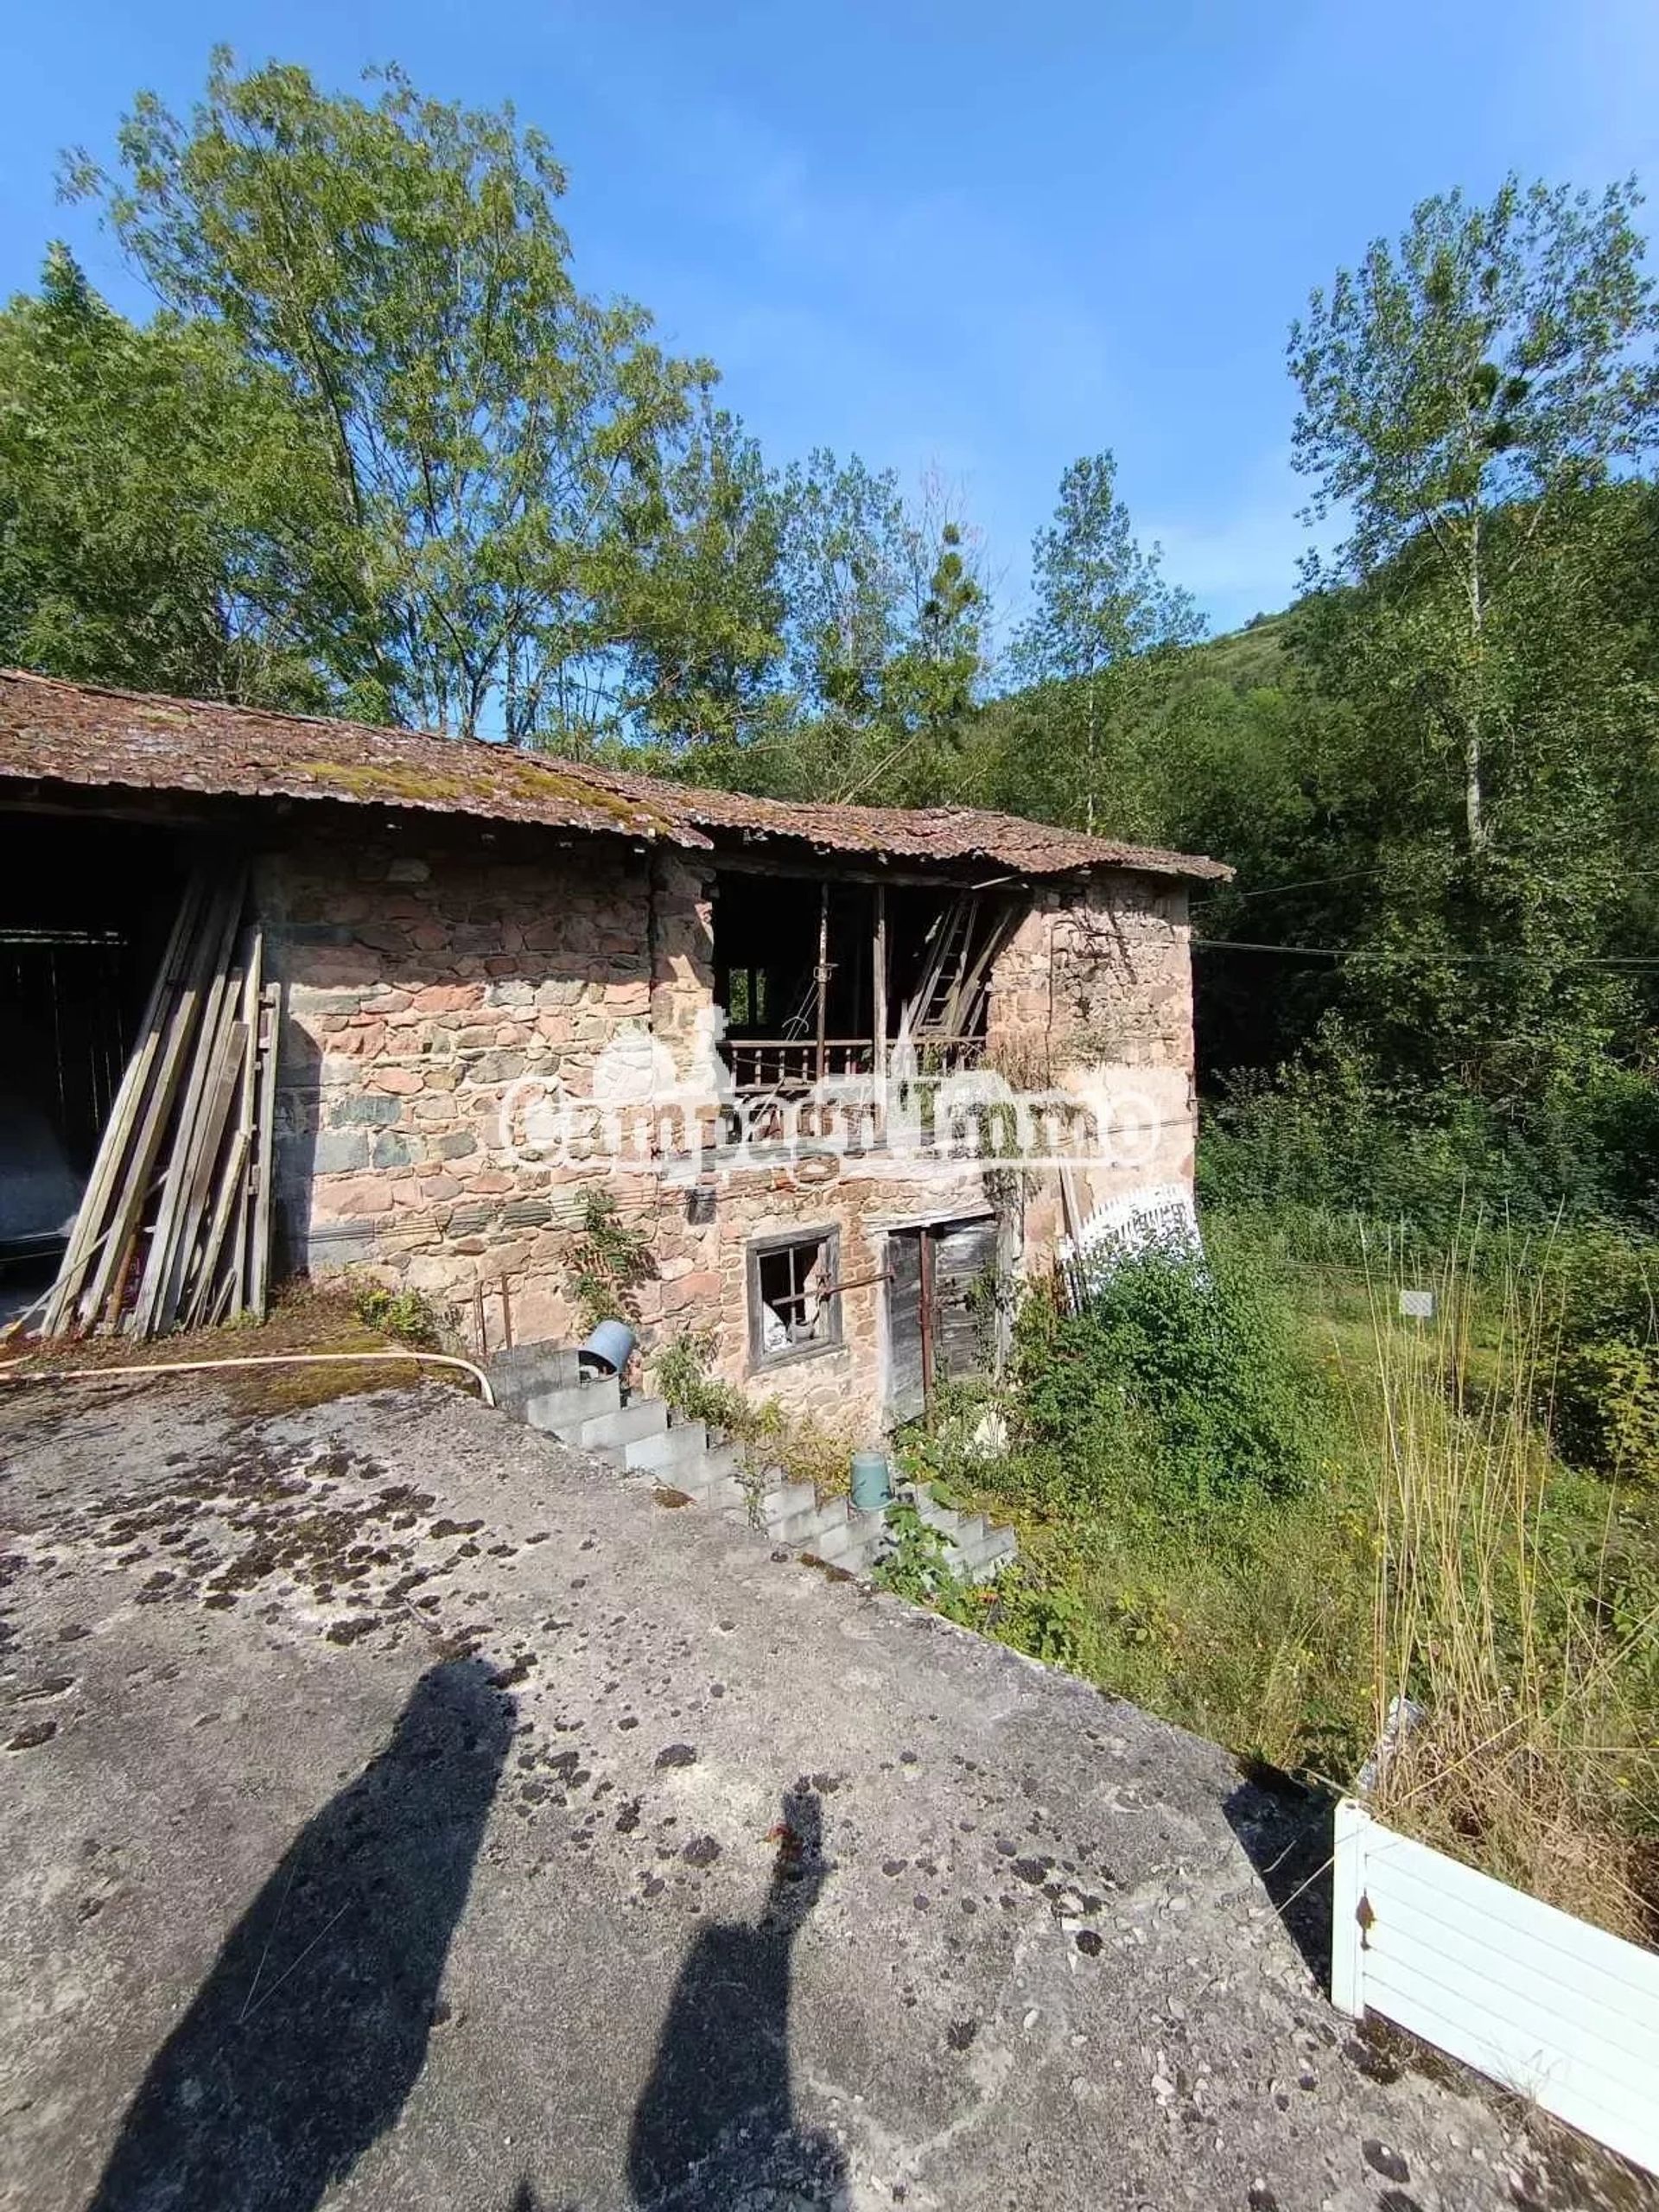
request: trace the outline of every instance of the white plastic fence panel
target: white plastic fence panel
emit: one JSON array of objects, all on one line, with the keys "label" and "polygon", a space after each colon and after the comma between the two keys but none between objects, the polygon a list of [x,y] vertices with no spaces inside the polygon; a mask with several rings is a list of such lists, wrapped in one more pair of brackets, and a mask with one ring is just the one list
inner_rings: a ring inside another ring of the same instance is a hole
[{"label": "white plastic fence panel", "polygon": [[1337,1808],[1332,1999],[1351,2015],[1372,2009],[1522,2094],[1646,2169],[1659,2173],[1659,1955],[1627,1942],[1383,1827],[1351,1800]]}]

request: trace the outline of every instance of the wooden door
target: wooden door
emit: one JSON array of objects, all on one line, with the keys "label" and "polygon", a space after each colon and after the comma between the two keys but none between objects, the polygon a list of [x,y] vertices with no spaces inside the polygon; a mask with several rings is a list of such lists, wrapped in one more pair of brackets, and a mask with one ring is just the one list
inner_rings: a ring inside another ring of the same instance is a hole
[{"label": "wooden door", "polygon": [[890,1232],[887,1239],[887,1416],[895,1422],[918,1418],[925,1411],[937,1382],[973,1375],[986,1367],[989,1351],[979,1293],[996,1259],[996,1224],[988,1217]]},{"label": "wooden door", "polygon": [[892,1231],[887,1240],[888,1277],[886,1292],[887,1344],[887,1419],[896,1423],[919,1418],[926,1407],[926,1380],[924,1363],[921,1291],[922,1235],[919,1230]]}]

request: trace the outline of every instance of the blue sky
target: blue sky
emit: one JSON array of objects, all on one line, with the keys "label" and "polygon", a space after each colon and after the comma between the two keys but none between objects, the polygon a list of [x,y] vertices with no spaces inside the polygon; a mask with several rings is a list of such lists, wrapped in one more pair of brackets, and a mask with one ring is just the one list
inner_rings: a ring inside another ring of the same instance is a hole
[{"label": "blue sky", "polygon": [[48,237],[67,235],[109,296],[135,312],[145,303],[86,210],[54,205],[54,168],[63,146],[107,149],[118,114],[141,85],[188,105],[217,39],[251,60],[279,54],[342,86],[369,60],[400,60],[424,91],[488,105],[507,97],[550,137],[571,175],[564,215],[587,286],[643,300],[671,341],[721,364],[728,397],[779,461],[823,442],[913,476],[931,464],[961,482],[1010,613],[1023,596],[1029,543],[1069,459],[1110,445],[1135,520],[1220,628],[1282,603],[1294,590],[1300,493],[1287,461],[1293,397],[1282,366],[1287,327],[1311,287],[1404,221],[1415,198],[1456,183],[1485,194],[1508,169],[1595,187],[1633,169],[1659,191],[1659,11],[1651,0],[1294,0],[912,4],[665,0],[79,0],[67,7],[9,10],[0,43],[9,99],[0,154],[0,287],[31,285]]}]

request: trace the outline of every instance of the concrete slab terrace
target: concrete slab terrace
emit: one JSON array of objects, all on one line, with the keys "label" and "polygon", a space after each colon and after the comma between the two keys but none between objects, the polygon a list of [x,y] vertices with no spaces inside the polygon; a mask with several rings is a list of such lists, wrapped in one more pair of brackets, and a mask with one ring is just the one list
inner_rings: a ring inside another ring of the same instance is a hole
[{"label": "concrete slab terrace", "polygon": [[0,2202],[13,2212],[399,2207],[401,2212],[607,2212],[620,2206],[978,2212],[994,2208],[1463,2208],[1548,2201],[1548,2181],[1517,2114],[1415,2069],[1380,2063],[1326,2005],[1251,1864],[1272,1856],[1275,1811],[1218,1750],[903,1604],[817,1571],[433,1385],[265,1414],[205,1389],[155,1383],[0,1399],[0,1516],[7,1532],[0,1920]]}]

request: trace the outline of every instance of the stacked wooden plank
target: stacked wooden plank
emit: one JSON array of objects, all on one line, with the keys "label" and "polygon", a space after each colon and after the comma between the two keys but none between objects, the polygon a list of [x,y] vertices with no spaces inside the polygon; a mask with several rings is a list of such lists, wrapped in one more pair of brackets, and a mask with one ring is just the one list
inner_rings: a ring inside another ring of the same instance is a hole
[{"label": "stacked wooden plank", "polygon": [[280,993],[265,977],[263,931],[242,922],[247,871],[239,865],[198,871],[186,888],[41,1324],[46,1336],[104,1329],[146,1338],[265,1312]]}]

